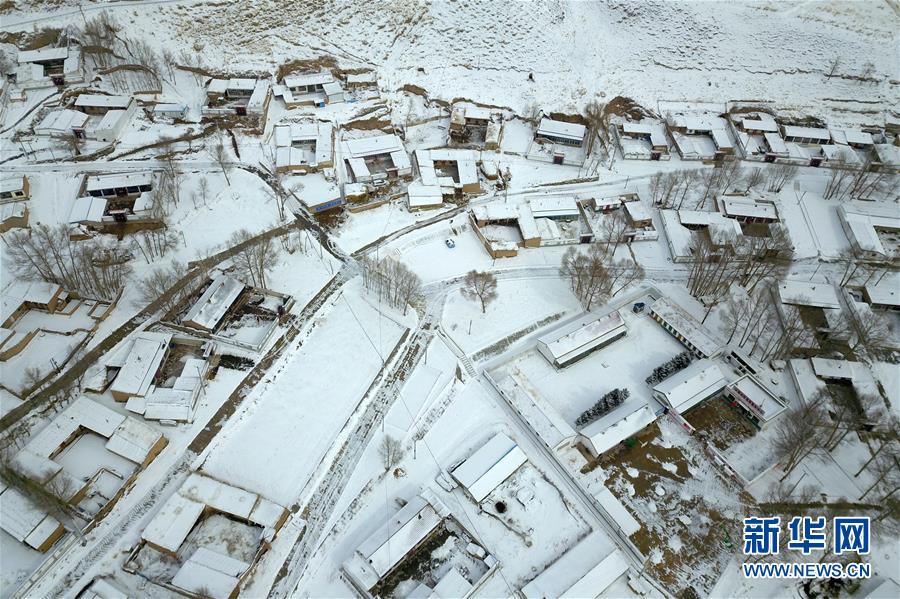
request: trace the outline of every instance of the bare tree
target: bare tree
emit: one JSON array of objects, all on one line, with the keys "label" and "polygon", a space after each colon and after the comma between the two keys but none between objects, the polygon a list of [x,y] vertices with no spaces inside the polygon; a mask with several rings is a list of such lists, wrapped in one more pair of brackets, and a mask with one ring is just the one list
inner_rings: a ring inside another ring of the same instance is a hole
[{"label": "bare tree", "polygon": [[198,193],[201,200],[204,206],[206,206],[208,202],[210,190],[209,189],[209,182],[206,176],[201,176],[198,181]]},{"label": "bare tree", "polygon": [[802,461],[813,452],[822,447],[823,435],[825,428],[825,416],[824,411],[818,403],[812,403],[794,408],[777,420],[773,441],[773,448],[784,473],[780,480],[785,480]]},{"label": "bare tree", "polygon": [[891,337],[891,333],[887,321],[880,315],[870,309],[860,309],[850,319],[850,327],[856,338],[855,342],[851,346],[851,350],[855,352],[861,346],[870,355],[877,356],[884,349]]},{"label": "bare tree", "polygon": [[766,174],[768,192],[780,192],[784,186],[795,178],[799,170],[797,165],[782,163],[775,163],[768,168]]},{"label": "bare tree", "polygon": [[266,275],[277,263],[277,252],[270,236],[262,236],[253,241],[254,237],[247,229],[239,229],[230,238],[229,243],[232,247],[242,245],[241,249],[237,251],[233,257],[234,264],[243,279],[255,287],[266,288]]},{"label": "bare tree", "polygon": [[731,343],[741,324],[745,323],[750,311],[750,301],[746,295],[740,293],[728,295],[726,299],[720,315],[720,320],[723,330],[728,336],[727,343]]},{"label": "bare tree", "polygon": [[463,296],[471,300],[476,300],[480,302],[482,313],[486,313],[486,306],[497,298],[497,279],[491,272],[471,270],[466,275],[463,281],[464,286],[462,290]]},{"label": "bare tree", "polygon": [[422,285],[420,277],[413,272],[404,264],[392,258],[387,258],[377,261],[368,257],[360,259],[363,281],[367,290],[377,294],[379,301],[384,300],[394,308],[406,311],[408,307],[417,304],[422,296]]},{"label": "bare tree", "polygon": [[401,462],[405,454],[405,452],[400,441],[389,435],[385,435],[379,447],[379,454],[385,469],[387,471],[396,466]]},{"label": "bare tree", "polygon": [[584,111],[589,131],[589,137],[587,149],[587,153],[591,153],[596,138],[601,136],[605,144],[606,141],[606,104],[601,102],[594,98],[589,101],[585,107]]},{"label": "bare tree", "polygon": [[212,158],[221,169],[226,180],[227,185],[230,187],[230,181],[228,176],[229,160],[229,156],[224,141],[220,135],[217,145],[213,147]]},{"label": "bare tree", "polygon": [[590,310],[593,305],[603,300],[608,290],[610,276],[606,266],[607,254],[603,247],[599,244],[592,244],[586,253],[580,252],[573,247],[568,248],[563,257],[560,271],[560,275],[569,281],[571,289],[581,303],[585,310]]},{"label": "bare tree", "polygon": [[604,215],[601,225],[601,229],[605,244],[604,249],[610,256],[614,255],[617,248],[625,240],[625,234],[630,227],[623,213],[623,209],[618,209],[609,214]]},{"label": "bare tree", "polygon": [[841,64],[841,60],[840,56],[836,56],[827,64],[826,77],[829,79],[833,77],[836,73]]},{"label": "bare tree", "polygon": [[[139,299],[142,305],[146,306],[157,300],[162,300],[161,310],[166,313],[179,304],[182,299],[194,291],[196,285],[188,285],[173,293],[173,287],[188,273],[186,268],[181,262],[173,261],[166,266],[156,266],[148,273],[144,275],[138,283]],[[202,277],[196,277],[194,281],[199,281]]]},{"label": "bare tree", "polygon": [[900,489],[900,452],[895,445],[890,445],[886,450],[882,451],[871,466],[875,480],[863,493],[859,499],[864,499],[873,491],[878,490],[879,502],[882,502],[896,494]]},{"label": "bare tree", "polygon": [[620,292],[632,284],[643,279],[645,275],[643,267],[632,259],[628,258],[623,258],[610,264],[608,270],[609,274],[606,285],[605,295],[609,297],[614,297]]}]

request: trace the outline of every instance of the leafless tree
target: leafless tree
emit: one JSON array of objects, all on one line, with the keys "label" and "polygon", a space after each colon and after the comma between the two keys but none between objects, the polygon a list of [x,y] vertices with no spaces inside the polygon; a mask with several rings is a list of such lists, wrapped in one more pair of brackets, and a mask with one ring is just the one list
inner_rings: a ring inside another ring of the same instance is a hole
[{"label": "leafless tree", "polygon": [[212,153],[212,158],[221,169],[226,180],[227,185],[230,187],[230,180],[228,176],[229,160],[229,156],[223,138],[220,136],[217,143],[214,147]]},{"label": "leafless tree", "polygon": [[587,149],[589,154],[593,149],[594,142],[597,137],[601,137],[602,141],[606,144],[606,104],[601,102],[594,98],[589,101],[585,107],[584,111],[589,131],[589,139]]},{"label": "leafless tree", "polygon": [[379,454],[385,469],[387,471],[396,466],[401,462],[405,454],[402,444],[400,441],[389,435],[385,435],[379,447]]},{"label": "leafless tree", "polygon": [[466,275],[463,281],[462,295],[468,299],[480,302],[482,313],[486,313],[486,306],[497,298],[497,279],[492,273],[485,271],[470,270]]},{"label": "leafless tree", "polygon": [[413,272],[404,264],[392,258],[387,258],[377,261],[368,257],[359,260],[364,284],[367,290],[377,294],[379,301],[384,300],[394,308],[406,311],[409,306],[417,304],[422,296],[422,285],[420,277]]},{"label": "leafless tree", "polygon": [[620,292],[632,284],[643,279],[645,275],[643,267],[631,258],[624,258],[615,261],[610,264],[608,268],[609,275],[604,293],[607,297],[614,297]]},{"label": "leafless tree", "polygon": [[775,163],[766,170],[767,189],[771,192],[780,192],[784,186],[795,178],[799,170],[797,165],[782,163]]},{"label": "leafless tree", "polygon": [[590,310],[592,306],[603,300],[608,289],[610,276],[606,264],[608,260],[608,254],[601,245],[596,243],[591,245],[585,254],[570,246],[563,256],[560,271],[560,275],[569,281],[571,289],[581,303],[585,310]]},{"label": "leafless tree", "polygon": [[768,279],[782,279],[787,273],[793,258],[793,247],[786,227],[780,223],[769,225],[769,237],[745,235],[737,239],[734,246],[734,264],[733,275],[741,285],[751,292],[760,281]]},{"label": "leafless tree", "polygon": [[865,349],[866,353],[875,356],[879,355],[884,349],[891,337],[891,333],[886,319],[870,309],[860,309],[850,319],[850,328],[856,339],[851,346],[851,350],[855,352],[859,348]]},{"label": "leafless tree", "polygon": [[844,199],[849,195],[860,168],[856,165],[847,163],[843,158],[837,158],[830,163],[832,167],[828,183],[827,183],[822,196],[826,199],[834,199],[840,201]]},{"label": "leafless tree", "polygon": [[206,176],[201,176],[198,181],[198,193],[201,200],[204,206],[206,206],[208,202],[210,190],[209,189],[209,182]]},{"label": "leafless tree", "polygon": [[178,239],[175,233],[165,226],[147,229],[135,233],[131,236],[132,242],[132,246],[138,250],[148,264],[155,262],[162,258],[167,254],[169,250],[177,246]]},{"label": "leafless tree", "polygon": [[266,288],[266,275],[277,263],[277,252],[270,236],[263,236],[255,240],[253,235],[247,230],[243,228],[233,233],[228,242],[231,247],[242,245],[242,247],[233,257],[234,264],[243,279],[255,287]]},{"label": "leafless tree", "polygon": [[171,290],[179,280],[185,276],[187,269],[183,264],[173,260],[169,265],[155,267],[148,273],[144,275],[138,283],[139,301],[145,306],[162,298],[162,310],[167,313],[174,307],[188,294],[193,291],[193,287],[186,287],[174,294]]},{"label": "leafless tree", "polygon": [[841,64],[841,60],[840,56],[836,56],[827,64],[826,77],[829,79],[833,77],[836,73]]},{"label": "leafless tree", "polygon": [[763,168],[759,167],[746,169],[742,183],[745,190],[749,190],[761,185],[765,179],[765,172]]},{"label": "leafless tree", "polygon": [[605,215],[601,223],[601,230],[603,237],[604,247],[604,251],[613,256],[618,247],[625,240],[625,234],[630,227],[624,215],[624,210],[620,209]]},{"label": "leafless tree", "polygon": [[820,404],[812,403],[794,408],[779,418],[776,424],[772,443],[775,453],[778,457],[780,465],[784,473],[780,480],[785,480],[802,461],[810,454],[822,447],[823,435],[825,428],[825,413]]},{"label": "leafless tree", "polygon": [[746,295],[742,293],[732,293],[727,296],[721,311],[720,318],[721,325],[724,333],[728,335],[727,343],[731,343],[735,336],[740,326],[745,323],[750,311],[750,301]]},{"label": "leafless tree", "polygon": [[863,493],[860,497],[861,501],[873,491],[877,491],[880,503],[892,497],[900,490],[900,452],[895,445],[890,445],[877,456],[870,468],[875,480]]}]

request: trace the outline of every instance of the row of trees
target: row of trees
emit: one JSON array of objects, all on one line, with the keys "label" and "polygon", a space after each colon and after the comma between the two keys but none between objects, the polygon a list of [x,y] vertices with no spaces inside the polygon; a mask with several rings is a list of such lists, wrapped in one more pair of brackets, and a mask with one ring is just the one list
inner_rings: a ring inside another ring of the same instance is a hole
[{"label": "row of trees", "polygon": [[394,308],[406,312],[408,306],[417,304],[423,296],[421,278],[404,264],[392,258],[386,258],[379,260],[369,257],[364,257],[359,261],[364,285],[367,290],[376,294],[379,301],[385,301]]},{"label": "row of trees", "polygon": [[590,408],[582,413],[576,420],[576,426],[582,427],[600,418],[616,407],[620,405],[631,395],[627,388],[615,388],[605,394]]},{"label": "row of trees", "polygon": [[101,299],[114,299],[131,273],[130,256],[128,252],[99,238],[82,241],[74,241],[67,226],[61,225],[52,227],[44,224],[36,224],[29,230],[13,230],[3,237],[5,251],[17,276],[27,280],[41,280],[58,284],[68,290],[77,292],[83,296]]},{"label": "row of trees", "polygon": [[834,166],[831,170],[829,180],[823,193],[823,198],[841,201],[855,197],[867,198],[889,198],[891,194],[896,194],[900,182],[897,175],[886,171],[873,170],[871,153],[864,163],[860,164],[849,163],[841,159],[834,161]]},{"label": "row of trees", "polygon": [[654,385],[671,376],[677,372],[689,366],[692,360],[693,356],[690,351],[683,351],[661,365],[655,368],[650,375],[644,381],[649,385]]},{"label": "row of trees", "polygon": [[568,281],[573,292],[586,310],[613,297],[631,284],[644,278],[643,268],[631,258],[625,258],[617,260],[613,259],[611,248],[608,244],[596,243],[590,245],[585,253],[574,247],[569,247],[563,256],[559,274]]},{"label": "row of trees", "polygon": [[738,160],[724,162],[712,169],[684,169],[673,171],[655,173],[650,180],[649,186],[651,197],[654,203],[664,208],[680,208],[701,209],[709,206],[717,194],[734,191],[746,192],[752,189],[763,189],[773,192],[780,192],[786,184],[795,178],[800,169],[795,165],[778,163],[764,167],[748,167]]}]

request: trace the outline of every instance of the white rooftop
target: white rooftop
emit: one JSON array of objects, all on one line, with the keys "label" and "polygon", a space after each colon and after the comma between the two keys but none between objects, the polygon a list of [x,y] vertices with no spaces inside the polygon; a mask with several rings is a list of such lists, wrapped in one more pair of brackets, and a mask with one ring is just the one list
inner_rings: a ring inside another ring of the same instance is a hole
[{"label": "white rooftop", "polygon": [[476,501],[480,502],[528,460],[517,444],[504,434],[498,433],[476,451],[468,458],[452,470],[452,474],[470,493]]},{"label": "white rooftop", "polygon": [[553,137],[569,139],[575,141],[582,141],[586,133],[586,129],[584,125],[554,120],[545,117],[541,119],[536,134],[539,137],[544,135]]},{"label": "white rooftop", "polygon": [[77,98],[74,104],[77,107],[92,107],[114,109],[126,109],[132,101],[132,98],[127,96],[94,94],[80,94]]},{"label": "white rooftop", "polygon": [[651,311],[657,314],[683,337],[708,357],[712,357],[718,354],[721,349],[721,345],[706,328],[689,314],[680,306],[667,297],[661,297],[651,305]]},{"label": "white rooftop", "polygon": [[392,134],[385,134],[371,137],[347,140],[343,141],[346,157],[353,158],[360,158],[385,154],[390,154],[394,152],[406,152],[400,138]]},{"label": "white rooftop", "polygon": [[538,343],[542,353],[558,365],[562,365],[600,345],[626,330],[626,326],[619,312],[614,311],[606,315],[599,317],[593,314],[587,314],[575,321],[557,330],[551,332],[539,338]]},{"label": "white rooftop", "polygon": [[783,280],[778,287],[780,301],[785,304],[807,306],[832,309],[840,309],[841,305],[838,295],[833,285],[825,283],[812,283],[807,281],[791,280]]},{"label": "white rooftop", "polygon": [[182,319],[183,323],[190,323],[198,327],[209,331],[213,331],[243,291],[245,287],[244,283],[223,274],[218,274],[204,292],[190,308]]},{"label": "white rooftop", "polygon": [[165,356],[171,339],[171,334],[143,332],[136,337],[126,358],[111,387],[111,391],[131,396],[142,396],[146,395]]},{"label": "white rooftop", "polygon": [[654,386],[654,391],[664,397],[665,401],[671,408],[683,413],[701,401],[724,389],[727,383],[721,370],[716,363],[708,359],[702,359],[693,363],[686,368],[676,373]]}]

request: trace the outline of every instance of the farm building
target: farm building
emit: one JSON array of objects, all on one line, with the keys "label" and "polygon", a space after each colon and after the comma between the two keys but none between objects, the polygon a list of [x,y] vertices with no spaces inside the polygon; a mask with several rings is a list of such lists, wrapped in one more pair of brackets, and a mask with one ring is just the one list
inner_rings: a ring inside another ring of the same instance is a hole
[{"label": "farm building", "polygon": [[811,145],[822,145],[831,143],[832,139],[831,134],[828,129],[822,128],[803,126],[784,125],[782,128],[782,137],[787,142]]},{"label": "farm building", "polygon": [[728,384],[725,390],[725,395],[741,407],[755,425],[761,429],[765,427],[773,420],[787,409],[786,403],[772,392],[756,378],[750,374],[746,374],[740,378]]},{"label": "farm building", "polygon": [[132,109],[135,104],[134,99],[128,96],[95,94],[81,94],[76,99],[73,105],[75,109],[90,115],[104,115],[113,110],[127,110]]},{"label": "farm building", "polygon": [[639,432],[656,420],[656,414],[650,405],[643,399],[635,397],[627,399],[624,403],[595,421],[587,425],[579,431],[579,438],[582,444],[592,456],[597,457]]},{"label": "farm building", "polygon": [[472,207],[469,212],[470,218],[474,231],[484,246],[486,250],[493,258],[516,256],[520,247],[538,247],[541,243],[541,239],[536,222],[528,205],[514,205],[502,203],[492,203],[479,205]]},{"label": "farm building", "polygon": [[641,121],[633,122],[618,120],[614,123],[614,127],[617,143],[624,159],[661,160],[670,160],[669,146],[664,124],[654,119],[642,119]]},{"label": "farm building", "polygon": [[187,106],[183,104],[170,102],[162,102],[154,105],[150,112],[153,116],[158,118],[179,119],[184,119],[187,114]]},{"label": "farm building", "polygon": [[895,252],[895,247],[886,248],[879,232],[887,232],[896,233],[900,228],[900,214],[897,209],[896,204],[888,202],[869,202],[853,201],[840,203],[837,209],[841,224],[852,247],[866,259],[874,261],[879,261],[891,258]]},{"label": "farm building", "polygon": [[75,199],[69,213],[68,220],[69,224],[79,224],[98,229],[124,222],[141,222],[150,224],[158,222],[158,218],[154,215],[153,204],[154,200],[152,195],[148,192],[144,192],[137,196],[111,197],[102,197],[86,196]]},{"label": "farm building", "polygon": [[537,342],[537,350],[552,364],[558,368],[565,368],[601,348],[626,335],[627,329],[624,321],[617,310],[604,316],[598,316],[588,313],[573,322],[540,337]]},{"label": "farm building", "polygon": [[573,196],[564,196],[560,197],[555,196],[551,197],[542,197],[532,198],[527,200],[534,218],[547,218],[555,220],[572,220],[580,218],[580,212],[576,198]]},{"label": "farm building", "polygon": [[87,195],[95,197],[111,197],[138,196],[145,192],[151,191],[153,186],[153,172],[145,172],[96,175],[85,176],[84,191]]},{"label": "farm building", "polygon": [[17,228],[28,228],[29,212],[27,202],[22,201],[20,202],[14,202],[0,203],[0,233],[1,233]]},{"label": "farm building", "polygon": [[478,166],[480,159],[476,151],[461,149],[434,149],[432,150],[417,150],[414,154],[421,178],[424,186],[439,188],[442,195],[448,197],[458,197],[466,193],[481,193],[481,188],[478,177]]},{"label": "farm building", "polygon": [[458,104],[453,106],[450,117],[449,136],[452,141],[463,143],[472,143],[483,144],[486,150],[498,149],[501,125],[500,121],[501,115],[486,108],[467,105]]},{"label": "farm building", "polygon": [[653,387],[653,396],[668,408],[682,414],[705,400],[717,395],[725,389],[727,382],[718,364],[708,359],[702,359],[693,363],[686,368],[672,375]]},{"label": "farm building", "polygon": [[38,124],[34,126],[34,131],[36,135],[51,137],[68,137],[73,136],[78,139],[85,139],[87,136],[87,124],[89,119],[88,115],[78,111],[67,109],[57,109],[47,113]]},{"label": "farm building", "polygon": [[333,145],[333,128],[331,123],[314,123],[279,125],[274,127],[276,171],[280,173],[307,173],[333,167],[334,150]]},{"label": "farm building", "polygon": [[450,513],[448,508],[432,492],[426,492],[409,500],[405,505],[363,542],[359,546],[354,553],[342,566],[342,572],[353,585],[365,595],[394,570],[404,559],[427,541]]},{"label": "farm building", "polygon": [[206,105],[202,109],[203,115],[223,115],[234,114],[240,116],[248,115],[261,117],[266,114],[272,94],[269,81],[263,79],[241,78],[231,79],[211,79],[208,83],[206,91],[207,99]]},{"label": "farm building", "polygon": [[409,184],[407,191],[407,206],[410,211],[426,210],[439,208],[443,206],[443,195],[439,186],[431,186],[416,182]]},{"label": "farm building", "polygon": [[216,330],[243,293],[246,287],[243,283],[221,273],[215,277],[203,293],[188,310],[181,320],[182,325],[208,332],[212,332]]},{"label": "farm building", "polygon": [[750,193],[743,195],[721,195],[716,198],[721,213],[742,223],[770,223],[779,222],[778,211],[774,199],[755,193]]},{"label": "farm building", "polygon": [[136,105],[132,100],[126,109],[120,110],[116,109],[107,111],[100,120],[88,133],[89,137],[101,142],[110,143],[117,141],[125,127],[129,124],[133,115],[136,110]]},{"label": "farm building", "polygon": [[124,402],[133,397],[145,397],[149,391],[168,353],[172,335],[168,333],[143,332],[138,335],[132,343],[129,351],[120,358],[107,363],[107,368],[118,368],[117,372],[110,390],[113,397],[120,402]]},{"label": "farm building", "polygon": [[344,92],[342,86],[328,70],[312,73],[294,74],[285,76],[280,85],[275,86],[274,93],[275,97],[281,97],[287,107],[292,108],[307,105],[323,106],[327,104],[344,102]]},{"label": "farm building", "polygon": [[877,171],[883,171],[891,173],[900,173],[900,147],[891,144],[881,143],[874,146],[870,168]]},{"label": "farm building", "polygon": [[583,164],[586,158],[585,149],[585,142],[587,135],[587,130],[584,125],[554,120],[545,117],[541,119],[534,136],[534,142],[528,153],[529,158],[550,162],[554,164],[579,166]]},{"label": "farm building", "polygon": [[451,474],[468,492],[473,499],[478,503],[484,500],[492,491],[507,479],[523,464],[527,461],[526,455],[509,437],[502,433],[498,433],[461,463],[451,470]]},{"label": "farm building", "polygon": [[598,597],[620,577],[626,574],[629,568],[628,561],[621,551],[611,544],[603,533],[596,531],[588,535],[520,589],[519,593],[527,599],[544,599],[564,597],[571,598]]},{"label": "farm building", "polygon": [[26,495],[0,480],[0,528],[18,541],[27,545],[40,552],[47,552],[57,540],[65,534],[65,529],[60,522],[48,514]]},{"label": "farm building", "polygon": [[635,201],[625,202],[623,205],[628,222],[630,226],[636,229],[640,229],[652,227],[652,215],[651,210],[646,207],[639,199]]},{"label": "farm building", "polygon": [[17,175],[0,180],[0,203],[15,202],[25,200],[30,198],[30,190],[29,181],[26,175]]},{"label": "farm building", "polygon": [[779,158],[785,159],[790,156],[789,151],[779,132],[779,125],[772,116],[766,113],[758,112],[754,113],[742,113],[729,115],[729,119],[737,144],[746,160],[761,160],[767,162],[776,162]]},{"label": "farm building", "polygon": [[726,122],[721,117],[706,115],[691,115],[679,114],[672,117],[667,124],[676,148],[683,160],[720,160],[733,155],[735,151],[734,144],[728,131]]},{"label": "farm building", "polygon": [[400,138],[395,135],[384,134],[371,137],[346,140],[342,142],[342,149],[348,171],[353,182],[374,183],[389,179],[410,177],[412,173],[412,166],[408,155]]},{"label": "farm building", "polygon": [[801,306],[825,309],[841,309],[841,302],[833,285],[825,283],[814,283],[797,280],[782,280],[778,286],[778,298],[782,304]]},{"label": "farm building", "polygon": [[672,300],[666,297],[660,297],[650,307],[650,315],[667,331],[677,339],[699,358],[714,358],[722,353],[723,347],[706,328]]},{"label": "farm building", "polygon": [[19,51],[17,58],[18,65],[15,74],[15,82],[25,88],[39,87],[52,85],[59,86],[83,81],[82,58],[80,50],[77,46],[56,48],[48,47],[35,50]]}]

